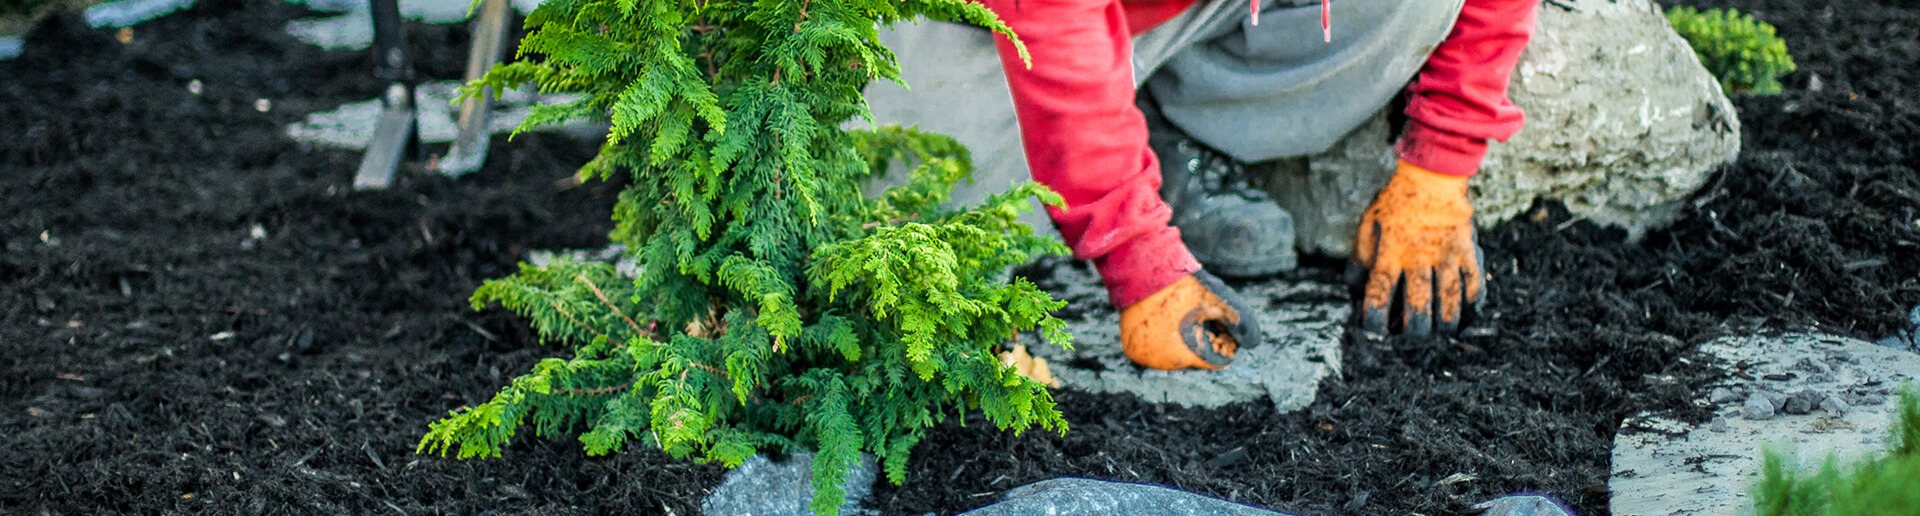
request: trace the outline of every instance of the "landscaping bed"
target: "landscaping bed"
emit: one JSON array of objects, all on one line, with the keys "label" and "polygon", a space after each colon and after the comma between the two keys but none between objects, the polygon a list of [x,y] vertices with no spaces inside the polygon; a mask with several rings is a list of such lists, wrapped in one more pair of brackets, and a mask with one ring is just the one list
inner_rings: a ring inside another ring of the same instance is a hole
[{"label": "landscaping bed", "polygon": [[[642,449],[591,459],[571,440],[519,439],[500,460],[460,461],[411,453],[426,424],[460,405],[478,403],[543,355],[523,320],[496,308],[474,313],[465,298],[483,280],[509,274],[530,249],[604,246],[616,185],[564,182],[597,144],[538,133],[496,142],[486,169],[460,180],[410,173],[388,192],[350,192],[357,154],[293,144],[280,131],[305,113],[378,95],[366,52],[321,52],[282,33],[285,21],[314,14],[277,2],[201,0],[195,8],[135,28],[126,43],[67,14],[31,33],[24,56],[0,65],[0,117],[11,130],[0,151],[0,496],[3,512],[418,513],[698,512],[699,501],[724,473]],[[1888,0],[1796,1],[1685,3],[1738,7],[1779,26],[1800,68],[1779,97],[1737,99],[1746,132],[1742,158],[1708,183],[1676,226],[1634,243],[1548,205],[1483,235],[1492,296],[1481,332],[1450,341],[1351,339],[1311,408],[1279,415],[1265,401],[1195,410],[1069,390],[1055,394],[1072,428],[1067,434],[1002,434],[978,419],[944,425],[914,452],[906,486],[881,485],[865,505],[891,514],[950,513],[991,503],[1008,488],[1065,474],[1145,481],[1273,507],[1316,513],[1454,513],[1494,496],[1520,491],[1546,492],[1585,514],[1606,513],[1609,448],[1624,416],[1648,410],[1697,420],[1707,413],[1691,403],[1712,375],[1690,346],[1724,333],[1810,328],[1873,340],[1908,327],[1908,310],[1920,297],[1920,7]],[[409,36],[425,78],[458,78],[467,52],[464,28],[412,24]],[[1333,281],[1341,264],[1327,262],[1298,274]],[[1047,283],[1045,267],[1024,271]]]}]

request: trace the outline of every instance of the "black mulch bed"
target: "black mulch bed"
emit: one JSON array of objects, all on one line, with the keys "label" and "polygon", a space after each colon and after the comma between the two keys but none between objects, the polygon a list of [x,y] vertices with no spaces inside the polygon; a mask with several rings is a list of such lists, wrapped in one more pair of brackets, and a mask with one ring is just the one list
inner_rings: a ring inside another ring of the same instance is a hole
[{"label": "black mulch bed", "polygon": [[[539,135],[499,141],[485,171],[459,180],[412,174],[390,192],[349,193],[356,154],[298,146],[280,135],[280,127],[311,111],[378,94],[365,53],[315,50],[280,34],[284,21],[313,13],[269,1],[201,0],[196,8],[136,28],[129,44],[67,16],[31,34],[26,56],[0,67],[0,242],[0,512],[425,513],[697,512],[698,500],[722,477],[720,468],[680,463],[646,450],[590,460],[572,441],[520,440],[502,460],[458,461],[411,453],[424,425],[454,407],[480,401],[543,354],[522,321],[499,310],[472,312],[464,298],[482,279],[505,275],[528,249],[600,246],[616,185],[557,185],[595,144]],[[986,424],[947,425],[916,450],[906,487],[881,486],[869,504],[890,513],[953,512],[987,504],[1008,487],[1064,474],[1148,481],[1265,505],[1317,513],[1456,513],[1478,500],[1516,491],[1546,492],[1589,514],[1605,513],[1609,444],[1624,416],[1649,409],[1699,419],[1689,401],[1708,378],[1689,346],[1726,332],[1810,328],[1873,339],[1905,327],[1907,309],[1920,298],[1920,44],[1920,7],[1892,0],[1686,2],[1735,5],[1779,26],[1801,66],[1782,97],[1738,100],[1747,130],[1745,153],[1690,204],[1685,221],[1636,245],[1550,205],[1486,235],[1494,334],[1442,342],[1351,342],[1340,378],[1325,381],[1317,404],[1300,413],[1275,416],[1264,402],[1196,411],[1065,390],[1057,396],[1073,428],[1068,434],[1002,435]],[[415,25],[412,40],[429,77],[458,77],[466,39],[464,29]]]}]

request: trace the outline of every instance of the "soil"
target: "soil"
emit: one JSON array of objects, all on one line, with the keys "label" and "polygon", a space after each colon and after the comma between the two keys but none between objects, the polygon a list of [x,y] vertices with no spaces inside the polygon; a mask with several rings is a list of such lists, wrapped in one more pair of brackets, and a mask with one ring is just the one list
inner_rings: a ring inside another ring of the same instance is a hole
[{"label": "soil", "polygon": [[[0,119],[14,129],[0,147],[0,457],[0,512],[15,513],[697,513],[697,504],[724,472],[643,450],[589,459],[572,440],[520,438],[501,459],[461,461],[412,453],[425,425],[456,406],[478,403],[543,355],[523,322],[499,309],[472,311],[465,298],[483,279],[506,275],[529,249],[603,246],[616,185],[558,183],[595,152],[595,143],[537,134],[498,140],[485,170],[457,180],[412,171],[388,192],[350,192],[357,153],[295,145],[279,129],[307,112],[378,95],[366,52],[322,52],[282,34],[284,21],[315,14],[277,2],[202,0],[192,10],[137,27],[127,44],[66,14],[32,32],[24,57],[0,64]],[[1483,235],[1492,282],[1483,333],[1442,341],[1352,339],[1345,351],[1342,376],[1324,381],[1316,405],[1295,414],[1275,415],[1265,402],[1202,410],[1155,405],[1127,396],[1058,392],[1071,432],[1006,436],[980,421],[944,425],[914,452],[907,486],[882,485],[868,504],[887,513],[956,512],[990,503],[1007,488],[1063,474],[1148,481],[1252,503],[1314,513],[1459,513],[1477,501],[1519,491],[1547,493],[1585,514],[1604,514],[1610,443],[1625,416],[1647,410],[1698,419],[1694,393],[1712,378],[1691,346],[1722,333],[1811,328],[1871,339],[1901,330],[1920,295],[1920,60],[1920,7],[1890,0],[1740,1],[1736,6],[1778,26],[1800,66],[1779,97],[1737,99],[1746,131],[1743,158],[1714,177],[1672,229],[1629,243],[1622,232],[1573,219],[1552,204]],[[465,28],[410,25],[410,41],[427,78],[459,77],[466,44]],[[1299,273],[1333,281],[1337,262]]]}]

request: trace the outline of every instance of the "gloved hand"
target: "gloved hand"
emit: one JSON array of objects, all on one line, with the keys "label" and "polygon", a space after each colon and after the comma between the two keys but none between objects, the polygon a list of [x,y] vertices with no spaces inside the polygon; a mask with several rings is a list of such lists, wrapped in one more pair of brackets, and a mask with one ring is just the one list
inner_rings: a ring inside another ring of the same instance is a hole
[{"label": "gloved hand", "polygon": [[1401,160],[1394,174],[1363,215],[1352,254],[1356,267],[1350,270],[1350,280],[1364,281],[1362,304],[1362,329],[1383,334],[1389,329],[1388,316],[1398,304],[1402,332],[1422,337],[1432,332],[1455,333],[1465,313],[1480,302],[1485,284],[1472,222],[1473,209],[1467,198],[1468,177],[1440,174]]},{"label": "gloved hand", "polygon": [[1216,370],[1230,365],[1238,348],[1257,346],[1263,337],[1251,315],[1251,311],[1237,293],[1206,272],[1197,271],[1123,309],[1120,317],[1122,349],[1130,359],[1145,367],[1166,370],[1197,368]]}]

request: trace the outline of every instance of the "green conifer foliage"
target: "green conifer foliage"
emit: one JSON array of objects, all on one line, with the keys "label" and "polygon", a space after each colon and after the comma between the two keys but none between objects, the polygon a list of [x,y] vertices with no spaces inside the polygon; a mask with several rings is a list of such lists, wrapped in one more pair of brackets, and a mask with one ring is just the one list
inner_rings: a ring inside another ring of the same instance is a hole
[{"label": "green conifer foliage", "polygon": [[[949,138],[897,127],[847,132],[842,124],[869,116],[861,91],[871,80],[899,80],[894,56],[878,41],[877,26],[918,17],[967,22],[1012,35],[987,9],[964,0],[549,0],[529,16],[517,61],[497,67],[467,89],[534,84],[543,91],[579,94],[578,101],[537,107],[520,129],[578,118],[608,119],[612,127],[599,155],[579,171],[586,178],[632,177],[615,206],[613,241],[625,245],[641,271],[630,280],[607,264],[561,260],[486,283],[471,298],[476,310],[495,303],[529,318],[543,342],[567,346],[572,357],[545,359],[480,406],[463,408],[432,424],[417,451],[496,458],[524,425],[540,436],[577,435],[590,456],[616,452],[634,442],[684,458],[734,467],[760,450],[815,449],[813,510],[822,514],[838,510],[845,476],[863,450],[877,455],[890,482],[903,483],[910,451],[938,421],[976,409],[1001,430],[1067,430],[1047,389],[999,362],[992,350],[1022,332],[1035,331],[1053,345],[1070,345],[1063,323],[1049,314],[1062,304],[1023,279],[1007,280],[1007,268],[1065,247],[1015,221],[1032,197],[1057,206],[1059,196],[1029,182],[966,210],[943,209],[953,186],[972,171],[965,149]],[[870,196],[861,190],[871,175],[891,167],[908,169],[907,184]]]},{"label": "green conifer foliage", "polygon": [[1796,69],[1784,40],[1776,35],[1776,28],[1736,9],[1716,8],[1700,11],[1688,6],[1678,6],[1667,10],[1667,16],[1671,25],[1693,48],[1702,65],[1717,78],[1727,94],[1778,95],[1784,86],[1778,80]]}]

